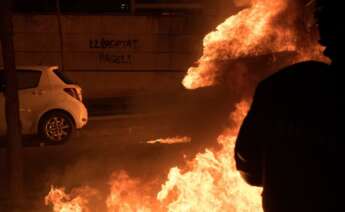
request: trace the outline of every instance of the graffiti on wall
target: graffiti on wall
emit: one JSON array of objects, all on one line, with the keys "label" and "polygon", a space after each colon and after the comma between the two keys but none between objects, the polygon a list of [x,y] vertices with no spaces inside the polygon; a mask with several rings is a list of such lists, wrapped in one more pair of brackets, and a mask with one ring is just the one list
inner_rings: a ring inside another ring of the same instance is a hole
[{"label": "graffiti on wall", "polygon": [[113,64],[132,64],[132,58],[133,56],[129,54],[118,54],[110,52],[101,52],[98,54],[98,58],[100,62],[100,63]]},{"label": "graffiti on wall", "polygon": [[107,64],[132,64],[133,60],[133,55],[131,54],[125,54],[110,52],[105,51],[107,49],[128,50],[134,50],[138,48],[138,40],[134,39],[111,39],[100,38],[96,39],[90,39],[89,42],[89,48],[92,49],[98,49],[103,50],[103,51],[98,53],[98,59],[100,63]]},{"label": "graffiti on wall", "polygon": [[89,48],[94,49],[137,49],[138,45],[138,40],[132,39],[125,39],[121,40],[110,39],[101,38],[97,39],[90,39],[89,42]]}]

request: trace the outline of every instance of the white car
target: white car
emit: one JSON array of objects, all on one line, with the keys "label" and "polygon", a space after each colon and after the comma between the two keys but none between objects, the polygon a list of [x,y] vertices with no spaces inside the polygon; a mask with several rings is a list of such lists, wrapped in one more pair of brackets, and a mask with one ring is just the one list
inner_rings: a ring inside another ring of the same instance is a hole
[{"label": "white car", "polygon": [[[46,67],[42,66],[34,66],[32,67],[17,67],[17,72],[18,90],[20,109],[20,118],[22,130],[22,134],[29,135],[38,134],[48,142],[55,143],[68,141],[75,129],[79,129],[86,125],[88,118],[87,110],[82,101],[81,88],[70,80],[55,66]],[[6,87],[4,79],[4,70],[0,66],[0,136],[6,134],[5,103],[4,91]]]}]

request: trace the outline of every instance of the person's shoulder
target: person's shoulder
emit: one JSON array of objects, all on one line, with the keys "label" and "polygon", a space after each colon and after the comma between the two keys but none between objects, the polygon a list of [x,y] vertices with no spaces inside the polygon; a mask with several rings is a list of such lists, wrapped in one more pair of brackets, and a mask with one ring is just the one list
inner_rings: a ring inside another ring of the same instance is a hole
[{"label": "person's shoulder", "polygon": [[283,74],[286,72],[287,75],[289,73],[287,72],[292,72],[301,73],[308,72],[323,71],[329,68],[329,64],[323,62],[317,61],[306,61],[304,62],[300,62],[284,68],[280,71],[277,74],[280,72]]},{"label": "person's shoulder", "polygon": [[276,80],[288,78],[304,77],[308,77],[317,76],[324,73],[329,67],[329,65],[325,63],[316,61],[307,61],[305,62],[297,63],[290,66],[284,68],[267,78],[268,82],[270,80]]},{"label": "person's shoulder", "polygon": [[311,81],[312,79],[321,78],[323,77],[324,73],[326,73],[329,68],[329,65],[325,63],[316,61],[307,61],[305,62],[297,63],[284,68],[278,71],[262,81],[260,84],[261,86],[273,84],[278,85],[284,86],[287,82],[290,86],[292,82],[293,83],[297,83],[301,82],[301,83],[305,82],[305,80]]}]

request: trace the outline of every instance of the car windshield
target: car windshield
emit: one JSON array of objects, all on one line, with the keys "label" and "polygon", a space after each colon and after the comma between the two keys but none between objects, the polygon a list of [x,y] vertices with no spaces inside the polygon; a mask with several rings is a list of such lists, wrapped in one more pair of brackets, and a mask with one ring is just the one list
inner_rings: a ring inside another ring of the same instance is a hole
[{"label": "car windshield", "polygon": [[54,69],[54,72],[64,83],[69,84],[77,84],[67,76],[66,73],[65,73],[58,69]]}]

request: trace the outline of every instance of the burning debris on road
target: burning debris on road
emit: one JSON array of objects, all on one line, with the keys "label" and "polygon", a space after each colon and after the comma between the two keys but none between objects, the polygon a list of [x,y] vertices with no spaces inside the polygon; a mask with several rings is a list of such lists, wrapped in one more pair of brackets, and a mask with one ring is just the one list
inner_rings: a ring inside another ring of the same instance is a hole
[{"label": "burning debris on road", "polygon": [[145,142],[148,144],[157,144],[155,143],[164,144],[172,144],[185,143],[189,143],[193,140],[189,137],[185,136],[181,137],[182,136],[175,136],[177,137],[167,138],[163,138],[152,140]]},{"label": "burning debris on road", "polygon": [[[234,146],[238,129],[248,109],[248,103],[244,101],[236,106],[236,111],[231,114],[231,118],[232,122],[236,122],[235,128],[227,129],[218,137],[218,142],[222,147],[219,151],[205,150],[205,153],[200,153],[182,169],[175,167],[171,169],[168,175],[168,180],[161,186],[161,190],[156,194],[151,189],[151,184],[144,184],[138,179],[130,178],[126,173],[122,171],[114,173],[110,183],[111,186],[110,193],[106,200],[106,203],[108,211],[118,211],[122,212],[135,211],[221,211],[261,211],[261,189],[249,186],[241,177],[236,168],[234,159]],[[63,189],[57,189],[53,187],[46,197],[46,204],[52,204],[54,212],[62,212],[89,211],[88,203],[94,192],[83,188],[75,190],[70,194],[66,194]]]},{"label": "burning debris on road", "polygon": [[49,193],[45,198],[45,204],[54,203],[53,209],[54,211],[65,212],[77,212],[88,211],[87,206],[88,202],[88,198],[90,198],[97,194],[95,190],[88,187],[86,187],[75,189],[69,194],[66,194],[64,188],[56,188],[52,186],[50,191]]}]

